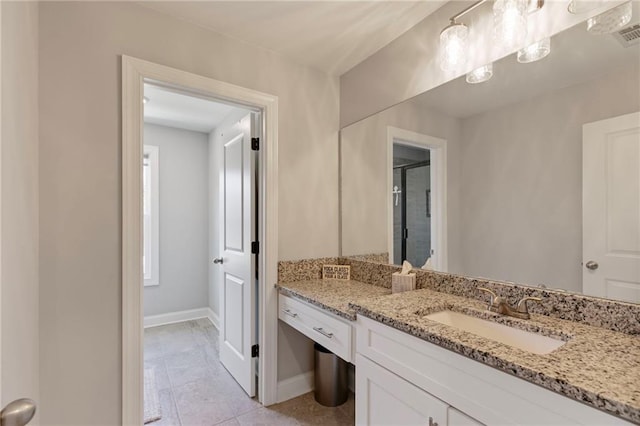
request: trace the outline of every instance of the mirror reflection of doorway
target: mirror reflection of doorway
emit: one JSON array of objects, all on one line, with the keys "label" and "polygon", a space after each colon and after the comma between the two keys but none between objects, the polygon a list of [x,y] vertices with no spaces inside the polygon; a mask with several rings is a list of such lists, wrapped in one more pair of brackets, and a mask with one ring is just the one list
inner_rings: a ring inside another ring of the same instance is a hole
[{"label": "mirror reflection of doorway", "polygon": [[430,150],[394,142],[393,147],[393,259],[395,264],[400,264],[405,260],[418,267],[422,266],[432,254],[431,209],[431,175]]}]

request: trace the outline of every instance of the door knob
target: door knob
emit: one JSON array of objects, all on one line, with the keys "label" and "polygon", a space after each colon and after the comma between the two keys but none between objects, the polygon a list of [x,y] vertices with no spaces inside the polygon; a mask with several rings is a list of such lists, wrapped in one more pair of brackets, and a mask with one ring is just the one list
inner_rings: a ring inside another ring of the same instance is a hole
[{"label": "door knob", "polygon": [[23,398],[14,401],[5,406],[0,412],[0,426],[23,426],[28,424],[32,419],[36,410],[36,403],[32,400],[27,398]]},{"label": "door knob", "polygon": [[221,257],[222,258],[217,258],[213,259],[213,263],[216,264],[223,264],[224,262],[223,258]]},{"label": "door knob", "polygon": [[585,266],[586,268],[590,270],[594,270],[598,269],[599,266],[597,262],[593,261],[588,261]]}]

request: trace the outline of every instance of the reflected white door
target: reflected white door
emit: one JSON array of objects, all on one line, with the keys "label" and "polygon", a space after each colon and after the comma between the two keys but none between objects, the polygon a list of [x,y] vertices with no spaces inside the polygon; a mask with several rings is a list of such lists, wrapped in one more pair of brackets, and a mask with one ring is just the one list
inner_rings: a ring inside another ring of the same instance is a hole
[{"label": "reflected white door", "polygon": [[633,302],[640,302],[640,112],[583,125],[583,290],[584,294]]},{"label": "reflected white door", "polygon": [[256,363],[252,358],[252,346],[257,342],[255,322],[256,292],[255,279],[255,257],[252,253],[251,248],[255,230],[255,157],[251,147],[252,125],[252,114],[243,118],[233,132],[228,132],[224,137],[220,181],[220,245],[222,276],[220,300],[220,361],[250,396],[255,396],[256,388]]}]

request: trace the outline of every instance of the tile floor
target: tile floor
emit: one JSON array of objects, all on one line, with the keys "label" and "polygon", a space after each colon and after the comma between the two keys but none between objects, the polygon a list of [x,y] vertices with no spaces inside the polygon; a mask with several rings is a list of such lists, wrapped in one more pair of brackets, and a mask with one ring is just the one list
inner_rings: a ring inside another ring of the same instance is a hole
[{"label": "tile floor", "polygon": [[145,329],[144,358],[146,368],[154,367],[162,412],[162,418],[148,426],[206,426],[219,425],[223,426],[264,425],[354,425],[355,407],[353,394],[347,403],[335,408],[327,408],[316,403],[312,393],[266,408],[247,396],[221,364],[218,355],[218,333],[207,318]]}]

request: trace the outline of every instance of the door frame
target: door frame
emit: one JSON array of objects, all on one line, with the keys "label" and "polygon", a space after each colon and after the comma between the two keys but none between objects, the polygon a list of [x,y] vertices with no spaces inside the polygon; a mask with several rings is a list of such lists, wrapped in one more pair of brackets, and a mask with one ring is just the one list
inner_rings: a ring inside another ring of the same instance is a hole
[{"label": "door frame", "polygon": [[[393,194],[393,147],[394,143],[430,150],[431,171],[432,223],[432,239],[432,248],[440,255],[436,258],[437,262],[432,266],[437,271],[447,272],[448,268],[447,243],[447,140],[391,126],[387,126],[387,194]],[[389,197],[387,204],[387,243],[389,259],[389,263],[393,265],[393,198]],[[419,268],[423,265],[412,265]]]},{"label": "door frame", "polygon": [[[2,338],[1,334],[2,326],[1,328],[2,308],[1,310],[2,302],[2,252],[1,248],[2,234],[2,225],[1,227],[2,219],[2,180],[1,176],[2,164],[2,102],[0,101],[0,377],[2,377]],[[0,51],[0,100],[2,99],[2,56]],[[2,44],[2,3],[0,3],[0,47]],[[0,386],[0,402],[2,402],[2,386]]]},{"label": "door frame", "polygon": [[143,144],[143,97],[145,81],[171,86],[183,91],[229,101],[262,111],[262,143],[258,154],[261,166],[259,172],[259,238],[261,248],[258,260],[260,290],[258,296],[259,338],[260,352],[258,372],[259,382],[258,395],[263,406],[277,403],[277,293],[273,284],[277,282],[278,236],[278,97],[147,61],[123,55],[122,60],[122,335],[122,425],[141,426],[143,419],[143,307],[142,262],[142,192],[141,167]]}]

